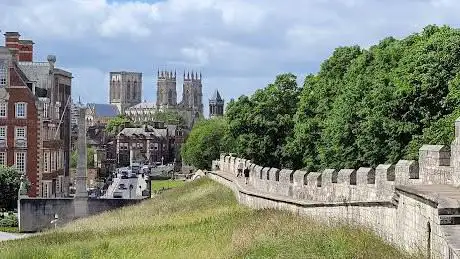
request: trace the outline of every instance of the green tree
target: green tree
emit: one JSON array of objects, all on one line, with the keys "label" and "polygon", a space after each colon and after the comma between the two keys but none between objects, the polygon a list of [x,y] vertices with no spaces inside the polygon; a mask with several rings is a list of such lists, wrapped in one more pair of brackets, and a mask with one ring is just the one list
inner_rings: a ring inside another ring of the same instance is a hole
[{"label": "green tree", "polygon": [[257,90],[251,97],[242,96],[237,100],[229,103],[226,113],[229,123],[231,136],[237,140],[236,150],[238,154],[246,158],[250,158],[256,163],[263,164],[267,166],[278,167],[290,166],[289,161],[285,155],[284,149],[288,138],[292,136],[294,124],[294,116],[299,98],[300,88],[297,87],[296,77],[292,74],[282,74],[277,77],[274,83],[268,85],[266,88]]},{"label": "green tree", "polygon": [[219,159],[220,153],[231,152],[235,142],[230,136],[228,130],[228,124],[224,118],[212,118],[214,119],[201,120],[196,123],[186,140],[181,149],[181,155],[183,160],[187,163],[201,169],[211,169],[212,160]]},{"label": "green tree", "polygon": [[12,167],[8,167],[0,166],[0,207],[7,210],[11,210],[17,207],[18,192],[20,187],[20,173],[16,169]]},{"label": "green tree", "polygon": [[[95,152],[94,148],[88,147],[87,150],[87,167],[89,168],[93,168],[94,166],[94,156]],[[78,158],[78,154],[77,150],[73,150],[71,154],[70,165],[71,168],[77,168]]]},{"label": "green tree", "polygon": [[127,116],[123,115],[118,115],[118,116],[114,118],[109,120],[105,128],[105,131],[113,135],[117,135],[124,127],[131,127],[133,124],[131,120]]}]

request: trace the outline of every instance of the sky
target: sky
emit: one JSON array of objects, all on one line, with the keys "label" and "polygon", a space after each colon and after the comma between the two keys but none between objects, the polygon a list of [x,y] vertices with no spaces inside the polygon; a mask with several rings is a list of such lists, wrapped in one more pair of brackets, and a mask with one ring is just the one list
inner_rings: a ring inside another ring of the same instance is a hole
[{"label": "sky", "polygon": [[[22,39],[34,40],[34,61],[46,61],[47,54],[57,55],[57,66],[73,73],[72,94],[74,98],[80,97],[83,102],[108,103],[108,72],[125,70],[143,73],[143,100],[156,101],[156,74],[158,69],[176,70],[179,76],[188,70],[201,72],[203,76],[203,102],[207,113],[208,100],[216,88],[226,101],[244,94],[248,95],[274,81],[278,74],[289,72],[296,74],[300,85],[306,75],[317,72],[323,60],[329,57],[336,47],[356,45],[366,48],[389,36],[401,38],[420,31],[429,24],[460,26],[460,1],[456,0],[184,0],[144,1],[70,0],[0,0],[0,31],[19,31]],[[180,102],[182,90],[182,78],[179,77],[177,90]]]}]

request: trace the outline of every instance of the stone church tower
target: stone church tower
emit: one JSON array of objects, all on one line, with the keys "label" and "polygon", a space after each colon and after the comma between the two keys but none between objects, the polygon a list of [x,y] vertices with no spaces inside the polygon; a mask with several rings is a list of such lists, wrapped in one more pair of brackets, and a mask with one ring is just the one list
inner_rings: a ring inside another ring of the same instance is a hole
[{"label": "stone church tower", "polygon": [[220,94],[218,90],[216,89],[212,97],[209,101],[209,117],[212,118],[218,116],[223,116],[224,110],[224,100],[222,99]]},{"label": "stone church tower", "polygon": [[187,72],[187,76],[184,71],[183,95],[181,104],[184,108],[195,111],[194,117],[197,114],[203,115],[202,89],[202,79],[201,72],[198,76],[198,73],[191,72]]},{"label": "stone church tower", "polygon": [[177,103],[176,79],[176,72],[172,73],[172,71],[157,71],[157,99],[156,103],[157,107],[163,107],[172,108],[176,107]]},{"label": "stone church tower", "polygon": [[122,72],[110,72],[110,89],[109,98],[110,104],[116,105],[120,113],[123,115],[126,109],[140,103],[142,98],[142,73],[121,71]]}]

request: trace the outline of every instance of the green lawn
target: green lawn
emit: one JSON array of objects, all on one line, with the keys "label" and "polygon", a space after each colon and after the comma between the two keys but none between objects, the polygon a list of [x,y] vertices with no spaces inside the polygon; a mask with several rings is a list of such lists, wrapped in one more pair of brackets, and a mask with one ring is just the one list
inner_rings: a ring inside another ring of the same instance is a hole
[{"label": "green lawn", "polygon": [[347,226],[326,227],[306,218],[283,212],[272,210],[252,210],[237,204],[232,192],[227,188],[208,179],[201,179],[173,189],[138,205],[104,213],[100,215],[76,221],[60,229],[21,240],[0,242],[0,258],[140,258],[307,258],[394,258],[401,259],[409,257],[385,243],[368,231]]},{"label": "green lawn", "polygon": [[6,232],[13,233],[17,233],[19,229],[17,228],[19,227],[0,227],[0,232]]},{"label": "green lawn", "polygon": [[175,180],[152,180],[151,183],[151,189],[153,194],[155,190],[156,191],[160,190],[164,188],[175,188],[181,186],[182,186],[186,183],[185,181]]}]

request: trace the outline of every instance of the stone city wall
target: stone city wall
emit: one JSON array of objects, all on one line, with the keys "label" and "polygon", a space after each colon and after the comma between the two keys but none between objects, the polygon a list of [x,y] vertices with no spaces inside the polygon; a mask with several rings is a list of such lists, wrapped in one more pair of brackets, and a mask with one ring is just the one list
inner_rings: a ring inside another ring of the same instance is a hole
[{"label": "stone city wall", "polygon": [[[61,226],[74,220],[83,217],[95,215],[107,211],[123,207],[140,203],[144,199],[113,199],[69,198],[20,198],[18,201],[19,214],[18,212],[19,228],[19,232],[37,232],[52,228],[54,228],[54,224],[51,223],[55,218],[56,213],[58,216],[57,226]],[[82,215],[81,211],[85,212]]]},{"label": "stone city wall", "polygon": [[[460,192],[458,188],[460,177],[460,123],[458,119],[455,124],[456,137],[451,146],[437,145],[424,145],[419,152],[419,160],[401,160],[394,164],[380,164],[376,168],[340,169],[326,169],[320,172],[314,172],[264,167],[233,155],[222,154],[219,160],[213,161],[213,169],[219,168],[208,174],[209,177],[228,186],[234,191],[239,202],[255,209],[270,208],[287,210],[303,215],[307,215],[328,223],[340,221],[358,224],[369,228],[386,240],[410,252],[427,254],[432,258],[460,258]],[[249,185],[236,181],[237,165],[241,162],[250,169]]]}]

